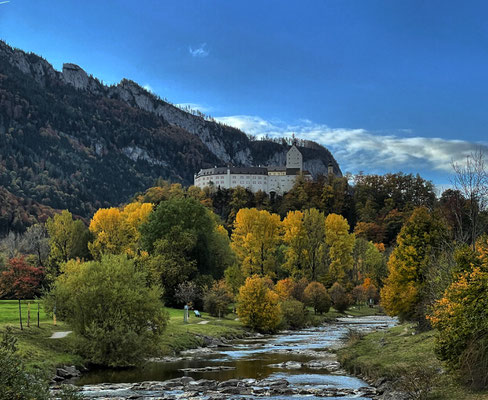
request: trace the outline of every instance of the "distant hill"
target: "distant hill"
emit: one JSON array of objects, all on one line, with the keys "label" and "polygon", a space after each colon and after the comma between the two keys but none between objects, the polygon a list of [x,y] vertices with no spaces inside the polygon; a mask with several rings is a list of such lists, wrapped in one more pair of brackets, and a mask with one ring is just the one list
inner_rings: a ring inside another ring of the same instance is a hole
[{"label": "distant hill", "polygon": [[[158,98],[135,83],[125,79],[115,86],[106,86],[74,64],[64,64],[62,72],[56,71],[44,58],[15,49],[0,40],[0,236],[12,230],[19,232],[36,220],[43,219],[57,209],[67,209],[81,217],[90,217],[97,208],[117,205],[128,200],[133,194],[151,186],[159,177],[187,185],[193,184],[193,174],[202,168],[228,164],[239,166],[284,164],[288,144],[284,141],[255,141],[239,130],[180,109]],[[336,173],[340,174],[339,166],[328,149],[311,142],[301,142],[306,167],[314,175],[326,173],[329,162],[333,164]]]}]

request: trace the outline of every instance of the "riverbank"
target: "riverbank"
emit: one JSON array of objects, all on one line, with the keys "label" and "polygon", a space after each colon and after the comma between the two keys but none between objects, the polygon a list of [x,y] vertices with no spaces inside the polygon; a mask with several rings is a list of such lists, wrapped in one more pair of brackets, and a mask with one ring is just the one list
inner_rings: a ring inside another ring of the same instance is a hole
[{"label": "riverbank", "polygon": [[[14,300],[1,300],[0,305],[0,335],[4,330],[6,326],[12,326],[14,334],[17,340],[18,353],[28,369],[40,371],[51,376],[58,367],[66,365],[84,366],[84,360],[75,353],[75,338],[73,334],[57,339],[51,339],[52,334],[71,330],[68,325],[60,321],[54,327],[52,318],[40,308],[39,318],[40,322],[37,328],[37,305],[36,301],[30,301],[31,316],[30,327],[27,327],[27,301],[22,301],[22,313],[24,330],[20,330],[18,318],[18,302]],[[183,322],[183,310],[167,308],[170,317],[167,328],[162,336],[159,352],[153,356],[157,357],[172,356],[184,350],[207,346],[219,341],[237,338],[250,334],[236,318],[235,314],[230,314],[225,318],[215,318],[206,313],[201,312],[202,318],[196,318],[192,312],[188,323]],[[355,317],[359,316],[376,315],[382,312],[378,308],[360,307],[353,306],[346,313],[342,314],[333,309],[322,315],[313,315],[313,311],[309,310],[312,324],[319,325],[338,317],[351,316]]]},{"label": "riverbank", "polygon": [[488,400],[488,392],[473,392],[457,383],[454,377],[444,370],[443,366],[434,354],[434,331],[417,333],[413,324],[403,324],[387,330],[375,332],[362,337],[351,333],[347,346],[337,351],[339,361],[347,371],[366,380],[377,387],[391,388],[396,387],[400,390],[414,396],[416,392],[427,389],[431,393],[426,397],[408,397],[412,398],[424,398],[452,400]]}]

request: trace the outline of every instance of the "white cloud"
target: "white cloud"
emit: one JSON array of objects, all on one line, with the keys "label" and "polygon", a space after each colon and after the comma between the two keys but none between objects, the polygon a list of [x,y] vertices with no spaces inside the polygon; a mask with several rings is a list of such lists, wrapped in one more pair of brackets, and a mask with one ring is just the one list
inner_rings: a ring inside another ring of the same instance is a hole
[{"label": "white cloud", "polygon": [[362,129],[331,128],[322,124],[316,124],[307,120],[301,120],[295,124],[289,124],[279,121],[268,121],[256,116],[239,115],[217,118],[221,122],[239,128],[245,132],[259,137],[267,135],[271,137],[291,136],[293,134],[300,138],[315,141],[329,148],[333,153],[344,171],[358,172],[362,170],[369,171],[377,169],[397,169],[406,168],[419,171],[425,169],[451,172],[451,161],[462,162],[466,156],[480,148],[488,151],[487,145],[460,140],[450,140],[439,138],[420,137],[411,136],[412,132],[402,132],[410,137],[402,137],[397,134],[381,135]]},{"label": "white cloud", "polygon": [[179,108],[186,109],[184,108],[189,108],[192,110],[197,110],[203,113],[208,113],[212,111],[212,108],[207,106],[202,105],[197,103],[180,103],[175,105],[179,107]]},{"label": "white cloud", "polygon": [[147,84],[143,86],[144,89],[151,93],[154,93],[154,91],[152,87],[148,84]]},{"label": "white cloud", "polygon": [[10,3],[10,0],[6,1],[0,1],[0,5]]},{"label": "white cloud", "polygon": [[206,43],[202,43],[201,45],[196,48],[191,48],[193,47],[189,46],[189,52],[193,57],[202,58],[207,57],[209,54],[209,50],[207,49],[207,45]]}]

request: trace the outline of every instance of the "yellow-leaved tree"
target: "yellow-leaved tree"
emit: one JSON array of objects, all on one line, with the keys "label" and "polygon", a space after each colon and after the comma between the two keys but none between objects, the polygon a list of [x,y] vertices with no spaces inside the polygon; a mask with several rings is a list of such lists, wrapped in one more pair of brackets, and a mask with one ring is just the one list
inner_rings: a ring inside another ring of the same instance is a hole
[{"label": "yellow-leaved tree", "polygon": [[326,262],[325,228],[324,224],[325,218],[323,213],[314,208],[303,211],[290,211],[283,221],[283,240],[286,246],[286,260],[284,266],[290,274],[298,279],[304,277],[311,280],[315,280],[326,271]]},{"label": "yellow-leaved tree", "polygon": [[140,235],[139,228],[147,219],[152,210],[152,203],[139,203],[135,202],[127,205],[121,210],[117,208],[99,209],[92,218],[89,228],[94,236],[94,240],[88,245],[90,251],[95,259],[99,259],[103,253],[112,254],[127,254],[131,256],[135,256],[139,248]]},{"label": "yellow-leaved tree", "polygon": [[329,247],[329,256],[330,260],[329,271],[329,277],[331,282],[337,282],[345,284],[352,270],[354,261],[352,255],[355,242],[355,236],[353,233],[349,233],[349,224],[345,218],[336,214],[329,214],[325,221],[325,238],[326,242]]},{"label": "yellow-leaved tree", "polygon": [[429,271],[434,265],[432,261],[440,254],[447,232],[442,219],[428,210],[424,207],[420,207],[415,210],[402,228],[397,238],[397,246],[392,252],[388,261],[388,275],[381,293],[381,299],[382,305],[389,314],[398,316],[403,319],[416,321],[421,324],[425,323],[425,316],[428,305],[427,286]]},{"label": "yellow-leaved tree", "polygon": [[244,276],[250,276],[256,274],[263,276],[267,275],[271,277],[275,277],[278,262],[277,255],[279,245],[281,238],[281,221],[279,215],[269,213],[268,211],[262,210],[243,208],[237,213],[232,236],[232,247],[236,254],[241,265]]},{"label": "yellow-leaved tree", "polygon": [[279,297],[274,291],[270,289],[266,278],[259,277],[257,274],[247,278],[245,284],[240,288],[237,306],[237,313],[241,322],[246,326],[254,330],[261,332],[272,332],[276,330],[281,321],[282,316],[279,301]]}]

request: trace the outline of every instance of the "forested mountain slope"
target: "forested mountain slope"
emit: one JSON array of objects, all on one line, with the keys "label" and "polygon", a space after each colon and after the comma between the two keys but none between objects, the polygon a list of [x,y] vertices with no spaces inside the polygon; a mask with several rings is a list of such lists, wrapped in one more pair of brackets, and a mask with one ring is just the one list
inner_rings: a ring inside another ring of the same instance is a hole
[{"label": "forested mountain slope", "polygon": [[[125,79],[115,86],[106,86],[74,64],[64,64],[62,72],[57,71],[45,60],[38,56],[15,49],[0,41],[0,186],[0,236],[12,230],[21,231],[34,220],[53,209],[67,209],[79,216],[90,217],[97,208],[116,205],[126,201],[135,193],[151,186],[159,177],[188,185],[193,182],[193,174],[201,168],[230,163],[235,165],[274,164],[284,163],[288,144],[268,141],[253,141],[243,132],[182,110],[156,97],[133,82]],[[327,149],[312,143],[302,143],[305,165],[314,175],[326,173],[329,162],[333,163],[336,172],[340,174],[339,166]]]}]

